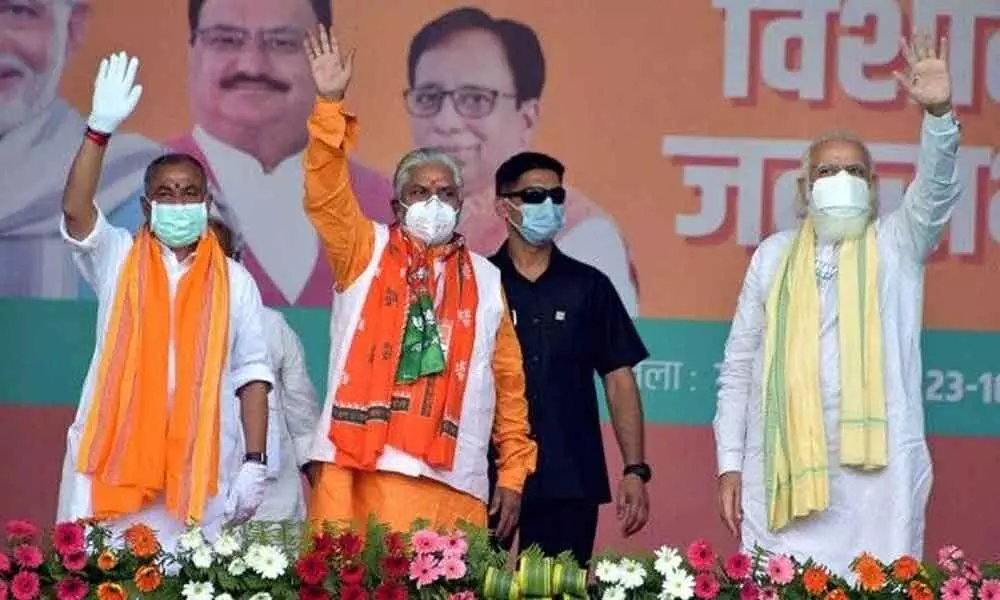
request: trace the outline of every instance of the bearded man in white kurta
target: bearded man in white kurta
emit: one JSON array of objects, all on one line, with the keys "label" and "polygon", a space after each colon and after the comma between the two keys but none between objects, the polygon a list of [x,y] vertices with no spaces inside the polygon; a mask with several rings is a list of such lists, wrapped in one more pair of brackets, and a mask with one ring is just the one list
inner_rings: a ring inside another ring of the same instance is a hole
[{"label": "bearded man in white kurta", "polygon": [[97,519],[116,532],[141,521],[159,532],[161,545],[169,552],[188,525],[199,524],[213,537],[225,522],[250,519],[263,500],[266,476],[267,394],[273,381],[261,325],[259,292],[246,270],[225,256],[214,234],[206,229],[210,202],[204,170],[194,158],[181,154],[164,155],[148,165],[142,205],[149,221],[134,237],[126,230],[111,226],[93,200],[110,136],[135,108],[143,89],[134,84],[139,61],[120,52],[103,60],[94,86],[93,109],[79,150],[72,164],[63,197],[62,233],[84,278],[98,296],[96,346],[76,416],[69,429],[59,497],[57,520]]},{"label": "bearded man in white kurta", "polygon": [[898,210],[876,219],[872,157],[863,143],[848,135],[830,135],[813,143],[805,156],[801,190],[806,201],[806,216],[798,230],[781,232],[764,241],[752,257],[725,350],[715,422],[721,510],[725,522],[747,551],[757,546],[773,552],[814,559],[845,575],[852,559],[865,550],[886,561],[908,554],[922,556],[925,510],[932,481],[931,464],[924,433],[920,341],[925,260],[938,243],[960,193],[956,160],[960,130],[951,112],[950,85],[944,45],[938,54],[934,40],[920,35],[902,49],[908,68],[896,78],[924,112],[916,176]]}]

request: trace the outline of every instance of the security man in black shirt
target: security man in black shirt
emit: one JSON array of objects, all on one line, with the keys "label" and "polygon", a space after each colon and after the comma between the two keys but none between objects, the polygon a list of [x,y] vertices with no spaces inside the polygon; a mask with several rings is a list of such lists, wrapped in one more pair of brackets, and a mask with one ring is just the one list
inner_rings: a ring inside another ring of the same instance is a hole
[{"label": "security man in black shirt", "polygon": [[[645,525],[649,511],[646,487],[652,473],[644,458],[643,413],[633,368],[649,355],[611,281],[600,270],[564,255],[552,241],[565,222],[564,166],[556,159],[541,153],[525,152],[508,159],[496,172],[497,212],[508,221],[509,239],[490,260],[498,267],[523,354],[531,429],[538,446],[538,464],[524,489],[519,526],[519,546],[522,550],[536,544],[550,557],[569,550],[582,565],[591,559],[600,505],[612,501],[604,454],[594,373],[602,378],[615,433],[625,466],[616,494],[617,513],[624,535],[632,535]],[[497,540],[502,547],[509,548],[513,539]]]}]

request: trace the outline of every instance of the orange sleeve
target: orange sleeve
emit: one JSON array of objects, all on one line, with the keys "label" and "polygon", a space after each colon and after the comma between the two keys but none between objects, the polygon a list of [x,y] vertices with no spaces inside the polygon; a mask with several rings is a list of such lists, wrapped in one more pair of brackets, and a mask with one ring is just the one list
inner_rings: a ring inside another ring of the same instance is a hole
[{"label": "orange sleeve", "polygon": [[497,465],[498,477],[497,485],[520,493],[528,476],[535,471],[537,459],[537,443],[531,438],[526,395],[526,386],[521,349],[504,297],[504,312],[497,335],[493,364],[497,397],[493,433],[493,441],[498,453]]},{"label": "orange sleeve", "polygon": [[305,191],[304,205],[307,216],[324,244],[338,291],[346,289],[367,267],[374,253],[374,224],[363,214],[350,182],[348,152],[355,144],[359,129],[356,117],[344,110],[341,103],[318,98],[308,122],[308,139],[304,160]]}]

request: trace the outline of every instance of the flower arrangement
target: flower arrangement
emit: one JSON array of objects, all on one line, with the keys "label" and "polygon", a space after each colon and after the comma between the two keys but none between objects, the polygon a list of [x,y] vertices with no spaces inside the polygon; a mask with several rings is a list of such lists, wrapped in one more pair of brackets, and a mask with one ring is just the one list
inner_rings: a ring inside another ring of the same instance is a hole
[{"label": "flower arrangement", "polygon": [[569,555],[548,558],[532,547],[522,553],[514,570],[507,569],[507,555],[492,548],[487,531],[467,525],[452,531],[438,531],[418,522],[411,532],[397,532],[373,521],[363,529],[330,528],[306,533],[299,524],[271,523],[250,524],[208,540],[200,529],[191,529],[178,538],[176,552],[165,553],[153,529],[138,523],[116,537],[95,523],[61,523],[45,536],[33,523],[11,520],[5,527],[6,548],[0,549],[0,600],[125,600],[129,598],[203,600],[462,600],[515,600],[519,598],[598,598],[602,600],[775,600],[782,598],[801,600],[905,599],[910,600],[1000,600],[1000,563],[973,564],[957,546],[941,548],[936,564],[923,564],[907,555],[885,564],[870,554],[862,554],[850,564],[851,583],[818,564],[760,550],[721,558],[704,540],[693,543],[683,552],[665,545],[650,555],[627,556],[603,553],[594,560],[592,574],[577,565]]},{"label": "flower arrangement", "polygon": [[832,573],[829,569],[810,560],[800,561],[788,555],[769,553],[759,549],[752,554],[739,552],[722,560],[707,542],[697,541],[689,546],[683,556],[677,549],[666,546],[657,549],[652,557],[631,558],[606,554],[595,560],[595,595],[605,600],[647,599],[670,600],[716,600],[775,600],[779,598],[829,600],[904,598],[908,600],[975,600],[1000,600],[1000,564],[973,565],[965,562],[963,552],[952,545],[941,550],[937,567],[927,566],[908,555],[885,564],[866,552],[850,564],[853,583]]}]

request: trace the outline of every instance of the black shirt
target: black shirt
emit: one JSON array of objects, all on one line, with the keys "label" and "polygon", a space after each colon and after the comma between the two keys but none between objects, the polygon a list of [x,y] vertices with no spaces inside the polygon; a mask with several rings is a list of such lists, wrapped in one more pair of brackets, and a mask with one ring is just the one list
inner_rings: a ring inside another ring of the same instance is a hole
[{"label": "black shirt", "polygon": [[597,269],[567,256],[554,247],[548,269],[533,283],[519,274],[510,258],[506,243],[490,260],[499,268],[510,311],[522,350],[526,379],[530,426],[538,447],[538,462],[535,474],[527,480],[524,498],[586,500],[601,504],[610,501],[611,495],[603,449],[594,374],[602,376],[622,367],[634,367],[649,355],[617,292],[606,275]]}]

